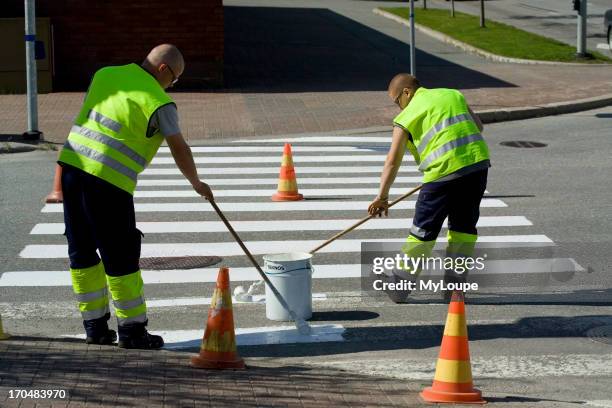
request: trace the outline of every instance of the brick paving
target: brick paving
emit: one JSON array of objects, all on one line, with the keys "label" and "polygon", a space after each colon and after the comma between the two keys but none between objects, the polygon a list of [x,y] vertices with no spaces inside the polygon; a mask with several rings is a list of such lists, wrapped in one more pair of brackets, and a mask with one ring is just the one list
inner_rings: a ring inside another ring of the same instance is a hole
[{"label": "brick paving", "polygon": [[[150,351],[124,350],[108,346],[87,346],[81,340],[15,337],[0,344],[0,406],[8,408],[19,407],[198,407],[203,406],[226,407],[336,407],[362,406],[375,407],[422,406],[417,396],[420,385],[403,381],[364,376],[332,369],[297,365],[280,366],[272,362],[247,359],[248,369],[243,371],[212,371],[193,369],[187,365],[191,353],[172,351]],[[65,390],[67,397],[63,399],[46,400],[38,399],[10,399],[9,390]]]}]

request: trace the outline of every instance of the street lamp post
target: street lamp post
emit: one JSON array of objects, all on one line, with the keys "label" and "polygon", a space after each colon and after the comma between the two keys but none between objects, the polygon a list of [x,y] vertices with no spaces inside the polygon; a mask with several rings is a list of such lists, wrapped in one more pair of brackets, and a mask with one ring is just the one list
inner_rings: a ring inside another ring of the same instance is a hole
[{"label": "street lamp post", "polygon": [[410,22],[410,74],[414,76],[416,75],[415,52],[415,29],[414,6],[414,0],[410,0],[410,14],[409,18]]},{"label": "street lamp post", "polygon": [[25,140],[40,140],[43,135],[38,129],[37,91],[37,72],[35,55],[36,33],[35,4],[35,0],[24,0],[25,14],[25,26],[26,64],[27,88],[27,92],[28,130],[22,134]]},{"label": "street lamp post", "polygon": [[483,28],[485,27],[485,11],[484,0],[480,0],[480,27]]},{"label": "street lamp post", "polygon": [[578,3],[578,11],[579,13],[577,27],[577,57],[585,57],[587,52],[586,48],[587,30],[587,0],[580,0]]}]

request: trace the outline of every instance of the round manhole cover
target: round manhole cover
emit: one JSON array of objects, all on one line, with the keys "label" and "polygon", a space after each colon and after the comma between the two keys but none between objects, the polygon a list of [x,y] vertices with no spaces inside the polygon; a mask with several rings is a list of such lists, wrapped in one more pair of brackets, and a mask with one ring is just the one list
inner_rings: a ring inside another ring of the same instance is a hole
[{"label": "round manhole cover", "polygon": [[160,257],[140,258],[140,267],[143,269],[163,270],[170,269],[190,269],[207,267],[221,262],[222,258],[215,256],[189,256],[185,257]]},{"label": "round manhole cover", "polygon": [[602,343],[612,345],[612,325],[607,325],[605,326],[601,326],[593,328],[587,331],[586,334],[591,340]]},{"label": "round manhole cover", "polygon": [[523,148],[536,148],[545,147],[548,145],[547,144],[539,142],[531,141],[505,141],[500,143],[501,145],[510,147]]}]

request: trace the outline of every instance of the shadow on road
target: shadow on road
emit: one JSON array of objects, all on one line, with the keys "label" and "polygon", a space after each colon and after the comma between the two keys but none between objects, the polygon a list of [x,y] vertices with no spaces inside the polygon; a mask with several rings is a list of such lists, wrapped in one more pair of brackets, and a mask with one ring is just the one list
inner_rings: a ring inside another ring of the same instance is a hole
[{"label": "shadow on road", "polygon": [[[444,324],[424,324],[405,326],[398,325],[388,326],[348,327],[343,335],[347,342],[325,343],[325,348],[316,343],[286,344],[276,344],[272,346],[258,346],[240,347],[241,354],[246,357],[300,357],[343,354],[370,351],[384,351],[406,349],[424,349],[439,346],[444,332]],[[468,307],[469,341],[500,339],[505,339],[588,338],[587,332],[593,328],[612,324],[612,315],[591,315],[564,317],[556,316],[526,317],[511,323],[487,324],[470,324]]]},{"label": "shadow on road", "polygon": [[[389,81],[396,73],[409,71],[409,45],[327,9],[314,8],[236,7],[225,6],[224,10],[225,22],[225,76],[226,88],[249,92],[318,92],[341,91],[385,91]],[[417,49],[418,76],[426,87],[449,87],[465,89],[487,87],[492,88],[511,87],[515,85],[437,57],[422,49]]]}]

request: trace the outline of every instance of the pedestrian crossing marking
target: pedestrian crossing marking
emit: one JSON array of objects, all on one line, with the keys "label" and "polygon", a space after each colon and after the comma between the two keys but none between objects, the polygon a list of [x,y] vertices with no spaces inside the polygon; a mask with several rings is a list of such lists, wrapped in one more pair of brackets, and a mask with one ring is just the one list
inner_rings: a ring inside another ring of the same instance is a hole
[{"label": "pedestrian crossing marking", "polygon": [[[237,232],[261,232],[284,231],[289,232],[297,230],[304,231],[325,231],[344,230],[354,223],[354,219],[308,220],[296,220],[292,219],[290,223],[283,221],[233,221],[232,225]],[[227,230],[224,224],[219,221],[201,221],[175,222],[139,222],[136,227],[145,234],[158,233],[210,233],[223,232]],[[484,216],[479,219],[478,228],[489,227],[532,226],[532,224],[526,217],[518,216]],[[375,230],[406,229],[413,223],[411,218],[403,219],[399,223],[397,219],[389,218],[377,218],[369,221],[358,228],[360,230]],[[30,233],[34,235],[54,235],[63,234],[65,228],[64,223],[41,223],[35,225]],[[446,220],[443,227],[447,226]]]},{"label": "pedestrian crossing marking", "polygon": [[[217,202],[222,211],[227,212],[283,212],[298,211],[302,212],[311,211],[326,211],[335,212],[358,211],[364,213],[371,201],[309,201],[305,200],[296,202]],[[136,213],[145,212],[212,212],[215,210],[202,198],[200,202],[156,203],[143,203],[139,202],[135,203],[135,207]],[[502,200],[485,198],[481,202],[481,208],[502,208],[507,206]],[[44,213],[63,213],[63,208],[62,204],[46,204],[41,211]],[[402,201],[395,205],[393,209],[414,209],[416,201]]]},{"label": "pedestrian crossing marking", "polygon": [[[141,257],[166,257],[189,256],[238,256],[244,253],[236,242],[228,242],[188,243],[174,243],[142,244]],[[319,245],[321,240],[285,240],[283,241],[249,241],[244,243],[252,254],[262,254],[296,252],[304,252]],[[510,247],[537,246],[532,244],[553,244],[552,240],[544,235],[517,235],[479,236],[479,243],[503,243],[502,248]],[[319,251],[319,253],[345,253],[349,252],[360,253],[362,242],[403,242],[407,236],[399,236],[394,238],[376,239],[347,239],[335,241]],[[26,245],[19,255],[23,258],[37,259],[52,258],[68,258],[68,248],[66,244],[48,245]],[[447,242],[447,237],[440,237],[437,242]]]},{"label": "pedestrian crossing marking", "polygon": [[[334,163],[343,162],[377,162],[382,165],[386,157],[385,155],[336,155],[332,156],[316,155],[314,156],[295,156],[293,159],[294,164],[305,163],[321,163],[330,162]],[[281,160],[281,156],[226,156],[222,157],[216,156],[207,156],[205,157],[197,155],[193,157],[196,164],[223,164],[246,163],[271,163],[280,165]],[[158,157],[152,160],[151,165],[170,164],[175,164],[174,158],[170,157]],[[408,162],[408,161],[415,162],[412,158],[405,154],[403,161]]]},{"label": "pedestrian crossing marking", "polygon": [[[391,137],[359,136],[312,137],[293,137],[285,140],[275,139],[245,140],[221,146],[196,146],[192,148],[201,178],[212,186],[222,210],[228,213],[249,213],[260,219],[252,221],[232,221],[238,232],[294,232],[297,239],[302,231],[326,231],[324,238],[331,232],[344,229],[365,213],[371,198],[377,194],[380,175]],[[243,256],[240,247],[232,241],[223,224],[214,217],[212,207],[189,188],[162,190],[155,187],[190,186],[176,167],[167,147],[162,147],[150,167],[141,174],[135,197],[136,214],[149,213],[148,219],[165,218],[162,213],[202,212],[202,221],[157,221],[139,222],[138,227],[146,234],[165,234],[162,243],[142,243],[142,257],[196,256],[209,255],[226,257]],[[373,219],[359,228],[370,232],[379,231],[382,238],[344,239],[336,241],[319,252],[326,253],[327,264],[315,264],[313,279],[359,279],[362,265],[343,262],[340,254],[359,254],[362,242],[403,242],[412,221],[408,216],[399,220],[391,218]],[[503,200],[485,197],[481,203],[482,213],[478,227],[487,229],[486,234],[479,237],[479,242],[493,242],[504,248],[555,246],[547,235],[525,233],[533,224],[527,217],[485,213],[489,210],[509,207]],[[272,203],[265,198],[275,191],[284,141],[292,142],[298,184],[308,201]],[[19,255],[24,262],[43,259],[67,259],[67,245],[39,244],[41,239],[57,239],[64,231],[63,223],[46,222],[35,225],[30,233],[40,240],[25,246]],[[71,281],[66,262],[66,270],[57,271],[31,270],[5,272],[0,277],[0,287],[17,286],[71,286]],[[492,273],[518,272],[535,273],[546,272],[552,262],[555,267],[574,272],[585,271],[572,258],[489,261]],[[190,270],[144,270],[142,274],[145,284],[215,283],[218,267]],[[256,255],[292,251],[306,251],[320,244],[320,240],[247,240],[246,245]],[[410,155],[406,156],[391,196],[401,194],[422,180]],[[183,347],[191,341],[198,348],[203,329],[178,334],[174,331],[167,331],[168,343]],[[232,282],[260,280],[256,270],[251,267],[229,268]],[[165,307],[196,302],[207,302],[206,298],[169,301],[157,300],[150,301],[150,307]],[[218,242],[178,242],[181,233],[197,233],[207,241],[213,239]],[[43,218],[64,212],[61,204],[47,204],[42,208]],[[415,200],[406,200],[393,207],[400,210],[414,210]],[[316,219],[308,219],[313,211],[325,213],[330,219],[318,214]],[[162,198],[186,198],[177,202],[163,202]],[[512,234],[511,228],[522,228],[519,234]],[[438,242],[443,246],[447,238],[441,236]],[[265,328],[266,334],[280,328]],[[275,213],[279,214],[279,220],[273,220]],[[268,213],[260,218],[257,213]],[[252,200],[243,197],[261,197]],[[350,188],[360,184],[363,188]]]},{"label": "pedestrian crossing marking", "polygon": [[[585,272],[583,268],[572,258],[546,258],[544,259],[522,259],[490,260],[486,262],[486,271],[481,272],[477,270],[469,272],[473,275],[502,274],[506,275],[521,274],[539,274],[548,275],[558,273],[564,274]],[[69,271],[9,271],[0,276],[0,287],[25,286],[45,287],[50,286],[71,286],[71,279]],[[217,267],[183,270],[142,270],[142,277],[145,284],[207,283],[215,283],[217,278]],[[362,273],[360,264],[324,264],[315,266],[313,273],[313,279],[329,279],[360,278]],[[256,281],[260,279],[257,271],[252,267],[234,267],[229,269],[232,282],[251,281]]]},{"label": "pedestrian crossing marking", "polygon": [[[314,184],[318,185],[331,184],[373,184],[378,185],[380,181],[380,177],[374,176],[362,176],[358,177],[299,177],[299,186]],[[210,186],[235,186],[240,185],[244,186],[265,185],[272,187],[276,187],[278,183],[278,177],[271,177],[267,178],[207,178],[206,181]],[[143,179],[138,181],[138,187],[187,186],[191,187],[190,183],[184,179]],[[394,185],[404,185],[408,183],[420,183],[423,177],[417,176],[397,176]]]},{"label": "pedestrian crossing marking", "polygon": [[[299,166],[296,170],[296,175],[307,174],[347,174],[370,173],[380,175],[382,168],[382,164],[374,166]],[[204,176],[233,175],[258,174],[279,174],[280,159],[277,166],[257,167],[220,167],[212,165],[209,167],[197,167],[198,174]],[[180,170],[175,167],[162,168],[158,167],[150,167],[145,170],[138,176],[149,176],[172,175],[181,176]],[[402,173],[419,173],[416,166],[405,165],[401,168]],[[235,164],[241,164],[237,160]]]}]

